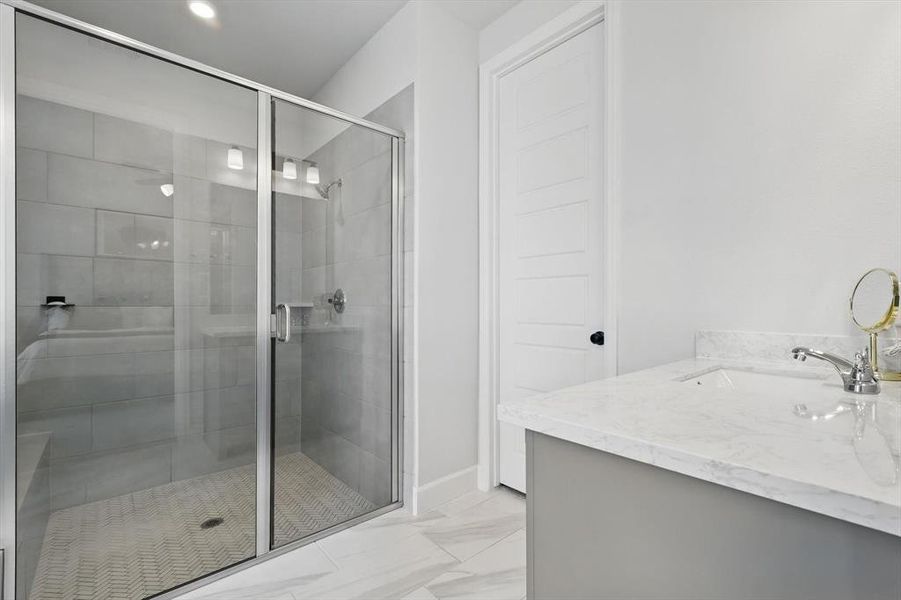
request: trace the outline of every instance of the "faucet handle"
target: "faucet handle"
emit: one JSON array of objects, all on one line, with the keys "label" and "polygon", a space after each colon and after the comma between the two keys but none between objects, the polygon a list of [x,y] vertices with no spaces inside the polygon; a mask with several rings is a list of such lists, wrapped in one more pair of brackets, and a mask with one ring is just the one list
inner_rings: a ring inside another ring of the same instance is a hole
[{"label": "faucet handle", "polygon": [[873,366],[869,348],[865,347],[862,351],[856,353],[854,366],[856,370],[873,372]]},{"label": "faucet handle", "polygon": [[869,367],[870,363],[869,351],[866,347],[863,350],[855,353],[854,371],[862,371]]},{"label": "faucet handle", "polygon": [[865,348],[860,352],[856,352],[853,367],[848,375],[846,382],[846,390],[862,393],[879,393],[880,389],[879,380],[873,368],[869,351],[869,348]]}]

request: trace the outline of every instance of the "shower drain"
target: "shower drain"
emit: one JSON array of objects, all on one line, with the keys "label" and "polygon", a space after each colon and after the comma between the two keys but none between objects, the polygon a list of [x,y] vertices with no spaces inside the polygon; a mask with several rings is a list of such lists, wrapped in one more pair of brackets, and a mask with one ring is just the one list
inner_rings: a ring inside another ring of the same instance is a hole
[{"label": "shower drain", "polygon": [[210,529],[217,526],[222,524],[224,521],[224,519],[219,517],[216,517],[205,520],[200,525],[200,529]]}]

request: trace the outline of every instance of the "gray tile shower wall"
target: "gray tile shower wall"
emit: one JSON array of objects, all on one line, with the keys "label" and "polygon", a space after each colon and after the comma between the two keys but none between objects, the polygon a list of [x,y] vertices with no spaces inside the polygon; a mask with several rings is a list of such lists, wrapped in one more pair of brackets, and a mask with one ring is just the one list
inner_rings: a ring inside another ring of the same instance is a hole
[{"label": "gray tile shower wall", "polygon": [[[17,202],[18,433],[49,433],[47,467],[50,502],[53,510],[253,462],[255,455],[253,341],[256,247],[255,150],[244,148],[244,171],[231,171],[225,165],[228,141],[207,140],[28,97],[18,97]],[[63,295],[76,307],[65,309],[40,307],[49,295]],[[174,184],[175,195],[162,194],[162,184]]]},{"label": "gray tile shower wall", "polygon": [[[390,361],[391,154],[386,140],[358,128],[348,128],[308,158],[318,164],[324,183],[340,178],[343,186],[333,189],[328,202],[310,198],[303,198],[303,246],[302,295],[305,300],[316,303],[340,286],[350,299],[344,314],[330,313],[331,327],[308,332],[303,338],[301,388],[302,410],[301,445],[302,451],[377,506],[391,502],[391,436]],[[405,131],[407,138],[407,158],[412,157],[413,107],[412,85],[369,114],[366,118]],[[406,214],[412,215],[412,167],[407,167]],[[405,234],[405,250],[413,248],[410,216]],[[411,269],[406,272],[404,285],[412,290]]]}]

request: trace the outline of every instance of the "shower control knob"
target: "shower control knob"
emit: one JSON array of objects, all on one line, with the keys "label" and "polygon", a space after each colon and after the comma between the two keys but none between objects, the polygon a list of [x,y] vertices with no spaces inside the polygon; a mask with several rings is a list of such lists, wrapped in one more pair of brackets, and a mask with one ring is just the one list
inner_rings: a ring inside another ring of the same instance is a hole
[{"label": "shower control knob", "polygon": [[595,345],[602,346],[605,342],[605,335],[603,331],[596,331],[590,335],[590,342]]},{"label": "shower control knob", "polygon": [[337,313],[343,313],[345,309],[347,301],[347,296],[343,289],[338,288],[331,297],[327,299],[327,302],[332,305]]}]

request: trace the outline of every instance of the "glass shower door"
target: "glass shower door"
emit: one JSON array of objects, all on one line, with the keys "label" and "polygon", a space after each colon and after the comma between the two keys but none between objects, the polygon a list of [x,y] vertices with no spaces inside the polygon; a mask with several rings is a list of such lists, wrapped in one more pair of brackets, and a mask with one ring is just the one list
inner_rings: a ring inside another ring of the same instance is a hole
[{"label": "glass shower door", "polygon": [[[117,37],[0,6],[2,123],[15,112],[15,139],[5,136],[0,174],[6,191],[15,144],[15,196],[3,194],[4,225],[0,264],[5,286],[15,278],[15,311],[3,301],[3,385],[11,372],[16,394],[3,397],[3,439],[16,446],[3,460],[3,498],[2,533],[7,563],[15,562],[15,597],[31,599],[148,598],[289,544],[335,530],[397,505],[401,488],[400,446],[402,147],[398,132],[295,99],[297,103],[269,99],[285,95],[203,68]],[[269,315],[278,315],[278,338],[271,338]],[[15,340],[4,334],[14,319]]]},{"label": "glass shower door", "polygon": [[16,216],[16,325],[17,599],[144,598],[255,556],[255,349],[257,201],[256,182],[257,92],[21,13],[16,18]]},{"label": "glass shower door", "polygon": [[392,469],[396,455],[395,411],[392,392],[392,137],[276,99],[273,103],[273,306],[278,329],[273,354],[272,546],[277,547],[323,531],[396,502],[396,474]]}]

